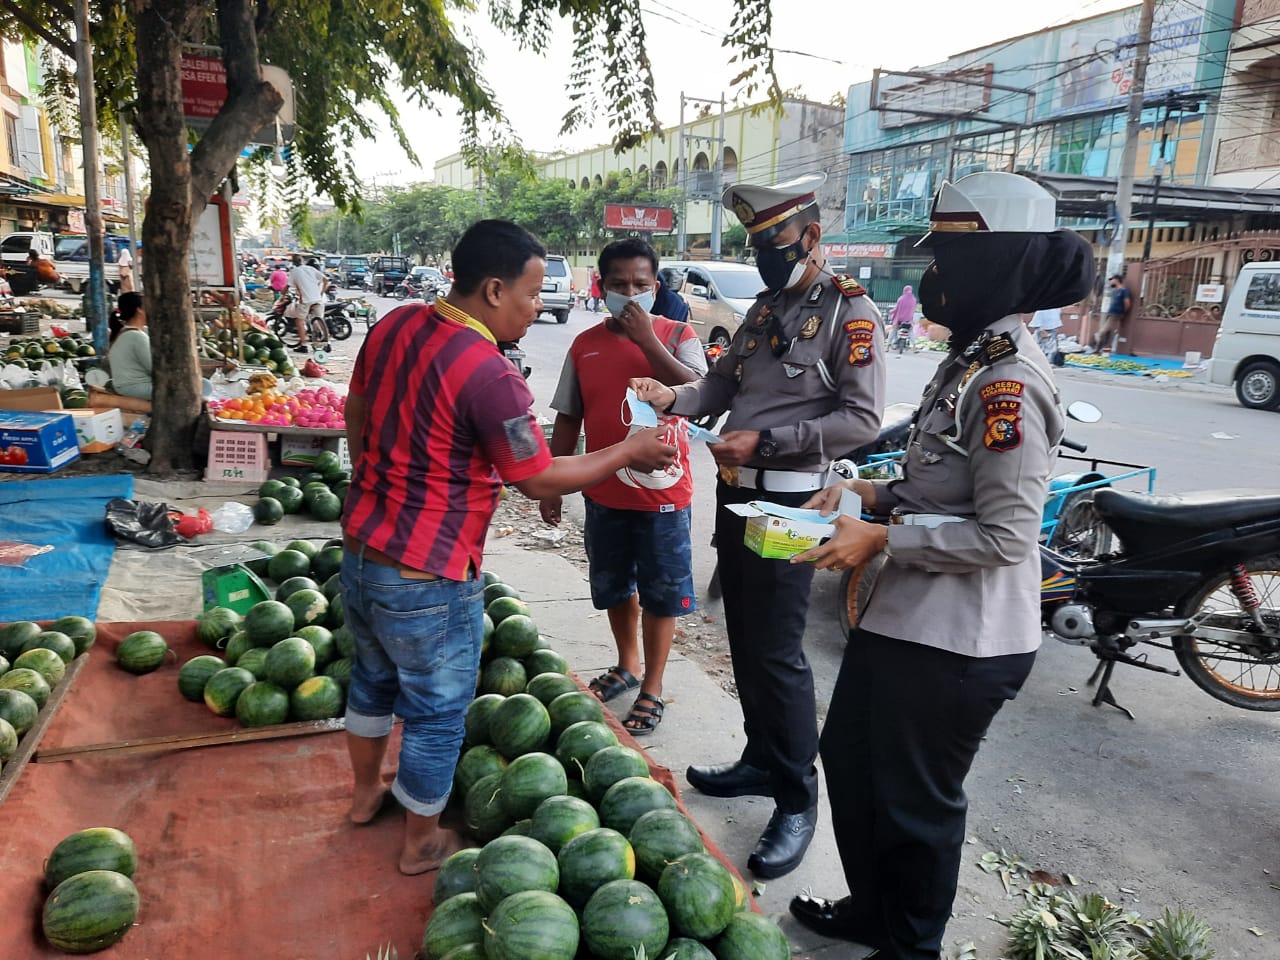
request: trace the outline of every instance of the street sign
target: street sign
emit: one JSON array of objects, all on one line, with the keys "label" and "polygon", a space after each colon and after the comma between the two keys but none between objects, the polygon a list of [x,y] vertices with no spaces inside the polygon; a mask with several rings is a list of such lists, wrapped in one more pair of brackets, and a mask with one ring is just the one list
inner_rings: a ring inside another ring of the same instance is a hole
[{"label": "street sign", "polygon": [[1222,303],[1225,296],[1225,284],[1201,284],[1197,286],[1195,300],[1202,303]]},{"label": "street sign", "polygon": [[666,207],[647,207],[619,204],[606,204],[604,208],[606,229],[621,230],[631,230],[651,232],[670,232],[674,226],[674,210]]},{"label": "street sign", "polygon": [[[227,97],[226,69],[218,53],[183,51],[181,65],[181,78],[184,118],[190,126],[200,129],[207,128],[219,112]],[[296,130],[294,95],[293,85],[286,71],[276,66],[263,64],[261,68],[262,79],[272,84],[281,94],[284,101],[277,115],[278,124],[274,121],[261,128],[252,138],[251,144],[274,146],[281,142],[291,142]]]}]

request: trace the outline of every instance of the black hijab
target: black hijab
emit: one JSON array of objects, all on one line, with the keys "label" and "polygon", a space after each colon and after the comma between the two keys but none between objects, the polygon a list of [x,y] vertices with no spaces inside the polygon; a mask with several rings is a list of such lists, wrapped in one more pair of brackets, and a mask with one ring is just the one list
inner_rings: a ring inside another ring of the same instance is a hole
[{"label": "black hijab", "polygon": [[951,346],[959,348],[969,345],[985,327],[1005,316],[1068,305],[1084,299],[1092,289],[1096,269],[1092,248],[1082,236],[1067,229],[1048,233],[989,233],[961,235],[940,241],[934,249],[935,260],[922,278],[917,291],[925,317],[952,330]]}]

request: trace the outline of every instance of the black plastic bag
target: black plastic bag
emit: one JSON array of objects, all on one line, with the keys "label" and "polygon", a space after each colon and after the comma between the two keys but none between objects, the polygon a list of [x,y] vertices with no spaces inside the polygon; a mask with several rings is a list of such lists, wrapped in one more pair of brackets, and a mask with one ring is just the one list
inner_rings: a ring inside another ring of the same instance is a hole
[{"label": "black plastic bag", "polygon": [[166,503],[148,502],[117,498],[110,501],[106,507],[105,522],[108,531],[116,537],[151,548],[163,548],[186,542],[176,531],[170,512],[171,508]]}]

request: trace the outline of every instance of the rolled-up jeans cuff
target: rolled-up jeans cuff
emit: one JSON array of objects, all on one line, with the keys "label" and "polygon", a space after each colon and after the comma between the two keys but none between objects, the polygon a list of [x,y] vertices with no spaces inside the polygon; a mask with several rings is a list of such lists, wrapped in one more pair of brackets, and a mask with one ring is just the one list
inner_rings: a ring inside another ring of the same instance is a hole
[{"label": "rolled-up jeans cuff", "polygon": [[398,776],[391,786],[391,792],[398,802],[410,813],[420,816],[429,817],[438,815],[443,811],[449,799],[450,794],[446,793],[443,797],[432,800],[423,801],[409,794]]},{"label": "rolled-up jeans cuff", "polygon": [[345,731],[352,735],[372,739],[382,737],[391,733],[394,721],[394,714],[389,714],[382,716],[371,716],[359,713],[348,706],[345,715]]}]

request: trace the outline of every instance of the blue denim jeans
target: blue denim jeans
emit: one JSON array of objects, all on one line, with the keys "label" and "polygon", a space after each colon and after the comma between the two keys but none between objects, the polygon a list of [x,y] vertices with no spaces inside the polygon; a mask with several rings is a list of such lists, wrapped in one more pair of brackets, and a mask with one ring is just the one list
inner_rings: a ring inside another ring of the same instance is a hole
[{"label": "blue denim jeans", "polygon": [[464,712],[475,694],[483,627],[482,581],[423,580],[402,578],[398,570],[347,551],[341,569],[347,625],[355,636],[356,647],[345,720],[348,734],[375,739],[391,732],[394,714],[403,720],[399,768],[391,792],[408,811],[423,816],[438,815],[448,801],[464,732]]}]

